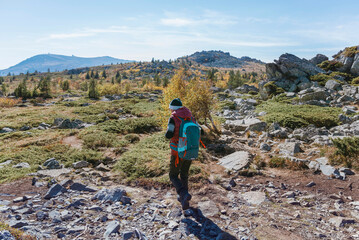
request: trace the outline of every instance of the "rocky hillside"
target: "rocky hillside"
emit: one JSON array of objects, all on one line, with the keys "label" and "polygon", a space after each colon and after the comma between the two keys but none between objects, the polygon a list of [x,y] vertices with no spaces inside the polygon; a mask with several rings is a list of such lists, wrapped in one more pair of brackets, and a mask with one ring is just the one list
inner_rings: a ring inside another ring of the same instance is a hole
[{"label": "rocky hillside", "polygon": [[263,65],[264,63],[262,61],[245,56],[240,58],[235,57],[230,55],[230,53],[221,51],[215,51],[211,50],[213,51],[205,51],[197,52],[191,55],[181,58],[179,59],[184,59],[203,65],[207,67],[226,68],[240,68],[250,63],[254,63],[259,65]]},{"label": "rocky hillside", "polygon": [[16,75],[22,73],[32,73],[36,71],[41,72],[47,72],[49,69],[51,72],[58,71],[62,71],[66,69],[71,69],[85,67],[114,64],[130,62],[129,60],[118,59],[110,57],[104,57],[86,58],[73,56],[69,56],[50,54],[40,54],[27,59],[7,69],[0,70],[0,76],[4,76],[10,73]]}]

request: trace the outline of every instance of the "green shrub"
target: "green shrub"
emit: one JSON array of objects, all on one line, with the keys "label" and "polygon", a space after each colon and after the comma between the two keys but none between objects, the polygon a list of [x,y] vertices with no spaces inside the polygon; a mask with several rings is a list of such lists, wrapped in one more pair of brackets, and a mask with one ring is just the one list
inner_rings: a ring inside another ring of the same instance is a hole
[{"label": "green shrub", "polygon": [[114,146],[117,139],[117,138],[116,134],[104,132],[102,131],[95,131],[85,134],[80,134],[80,137],[83,141],[85,147],[96,150],[97,149],[100,147],[112,147]]},{"label": "green shrub", "polygon": [[30,168],[15,169],[10,166],[6,166],[0,169],[0,183],[11,180],[13,180],[24,177],[29,173],[36,171],[39,165],[42,165],[46,160],[50,158],[54,158],[67,167],[71,166],[74,162],[83,160],[87,161],[93,165],[98,165],[104,158],[103,154],[90,149],[81,149],[81,150],[73,148],[67,145],[57,144],[49,144],[51,145],[40,146],[36,146],[30,145],[29,147],[23,148],[8,149],[0,155],[0,162],[3,162],[9,159],[13,159],[13,165],[22,162],[26,162],[30,164]]},{"label": "green shrub", "polygon": [[169,144],[162,133],[158,133],[143,140],[138,143],[129,151],[124,153],[115,165],[115,169],[121,171],[126,177],[130,179],[143,178],[150,178],[159,177],[166,173],[169,163]]},{"label": "green shrub", "polygon": [[136,134],[129,134],[124,137],[124,138],[131,143],[135,143],[139,141],[140,141],[140,137]]},{"label": "green shrub", "polygon": [[330,127],[337,126],[339,123],[338,115],[341,113],[341,109],[332,107],[322,107],[311,105],[294,105],[280,102],[268,101],[257,107],[257,112],[265,111],[267,114],[261,118],[268,123],[278,122],[281,126],[286,127],[293,129],[308,126],[309,124],[313,124],[318,127]]},{"label": "green shrub", "polygon": [[221,101],[220,104],[220,108],[224,110],[225,109],[235,110],[236,106],[236,104],[235,103],[231,101],[225,100],[226,101]]},{"label": "green shrub", "polygon": [[342,72],[336,72],[338,71],[334,72],[333,72],[328,75],[332,77],[332,78],[336,79],[337,76],[339,76],[343,77],[345,81],[350,82],[352,80],[353,76],[351,74]]},{"label": "green shrub", "polygon": [[270,166],[268,167],[275,168],[284,168],[286,165],[286,160],[288,159],[284,158],[275,156],[271,158],[268,164]]},{"label": "green shrub", "polygon": [[275,81],[271,81],[267,83],[262,87],[267,91],[269,98],[270,98],[274,96],[285,92],[283,88],[277,86],[274,82]]},{"label": "green shrub", "polygon": [[159,122],[153,117],[145,117],[141,118],[134,118],[122,120],[111,120],[98,124],[96,127],[106,132],[123,134],[134,133],[147,133],[158,127],[159,127]]},{"label": "green shrub", "polygon": [[349,47],[345,48],[343,52],[344,56],[349,57],[353,57],[358,53],[359,53],[358,47],[356,46],[351,46],[353,47]]},{"label": "green shrub", "polygon": [[353,79],[352,80],[351,84],[355,85],[359,85],[359,77],[357,77]]},{"label": "green shrub", "polygon": [[325,86],[325,85],[328,80],[332,79],[332,77],[328,75],[321,73],[319,73],[319,74],[311,76],[310,75],[310,80],[313,81],[315,81],[319,83],[319,85],[324,86]]},{"label": "green shrub", "polygon": [[347,137],[340,139],[341,138],[331,139],[333,143],[336,148],[336,150],[334,154],[334,158],[332,158],[332,163],[335,164],[345,164],[345,166],[349,167],[353,167],[357,169],[359,169],[359,137]]},{"label": "green shrub", "polygon": [[330,60],[332,61],[327,60],[323,62],[319,64],[318,63],[318,67],[319,67],[326,71],[336,71],[342,67],[343,67],[343,63],[339,62],[335,60]]}]

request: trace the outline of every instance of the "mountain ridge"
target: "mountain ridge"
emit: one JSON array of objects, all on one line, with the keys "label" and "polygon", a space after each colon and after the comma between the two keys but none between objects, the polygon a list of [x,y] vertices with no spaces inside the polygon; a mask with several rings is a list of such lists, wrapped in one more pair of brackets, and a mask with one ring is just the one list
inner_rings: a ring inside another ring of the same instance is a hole
[{"label": "mountain ridge", "polygon": [[220,50],[210,50],[208,51],[202,51],[200,52],[198,51],[190,55],[179,58],[180,59],[187,59],[189,60],[208,67],[229,68],[239,68],[249,63],[251,63],[266,64],[260,60],[246,56],[244,56],[240,58],[232,56],[229,52],[225,52]]},{"label": "mountain ridge", "polygon": [[62,71],[68,69],[72,69],[84,67],[89,67],[103,65],[122,63],[133,62],[130,60],[119,59],[107,56],[88,58],[84,57],[70,56],[56,54],[52,54],[41,54],[28,58],[13,66],[3,70],[0,70],[0,77],[9,74],[7,73],[16,74],[25,73],[27,72],[32,73],[36,71],[41,72],[45,72],[49,70],[52,72],[57,71]]}]

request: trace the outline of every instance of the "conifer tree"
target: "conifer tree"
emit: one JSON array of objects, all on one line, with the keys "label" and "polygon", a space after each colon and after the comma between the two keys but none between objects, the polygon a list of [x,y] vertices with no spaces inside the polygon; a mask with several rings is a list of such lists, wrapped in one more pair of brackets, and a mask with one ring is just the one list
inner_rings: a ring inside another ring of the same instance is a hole
[{"label": "conifer tree", "polygon": [[97,87],[97,81],[95,79],[91,79],[90,82],[89,86],[89,90],[88,94],[89,98],[96,99],[100,98],[99,97],[99,93]]}]

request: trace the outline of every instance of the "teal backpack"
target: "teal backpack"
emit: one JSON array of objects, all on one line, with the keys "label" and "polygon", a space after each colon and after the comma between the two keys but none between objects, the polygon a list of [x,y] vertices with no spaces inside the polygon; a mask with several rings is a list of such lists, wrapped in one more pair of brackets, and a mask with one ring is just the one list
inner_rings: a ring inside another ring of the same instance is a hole
[{"label": "teal backpack", "polygon": [[201,130],[199,126],[195,123],[192,120],[192,118],[188,118],[184,119],[176,116],[181,122],[179,132],[179,141],[177,145],[173,144],[173,143],[170,145],[171,149],[178,152],[178,157],[185,160],[193,160],[197,158],[199,150],[199,146],[200,142],[204,146],[200,138]]}]

